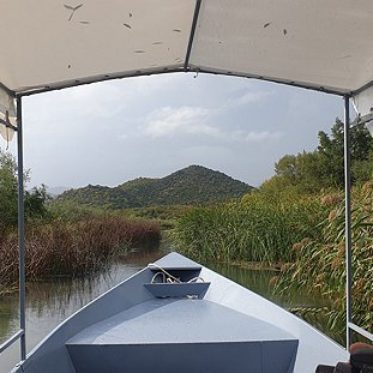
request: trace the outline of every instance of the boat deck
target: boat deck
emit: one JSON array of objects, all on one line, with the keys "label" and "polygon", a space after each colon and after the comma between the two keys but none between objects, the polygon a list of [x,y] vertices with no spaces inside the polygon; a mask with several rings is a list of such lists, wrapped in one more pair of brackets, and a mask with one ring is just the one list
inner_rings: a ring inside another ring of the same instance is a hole
[{"label": "boat deck", "polygon": [[67,342],[68,345],[87,344],[105,345],[110,344],[137,344],[160,343],[206,343],[229,342],[281,341],[285,340],[294,341],[294,337],[275,326],[210,301],[194,299],[155,299],[145,302],[126,311],[120,313],[91,327],[86,329]]},{"label": "boat deck", "polygon": [[242,372],[246,371],[266,373],[275,372],[290,372],[295,360],[298,342],[294,337],[277,327],[213,302],[201,299],[179,298],[154,298],[131,308],[87,328],[69,340],[66,345],[78,373],[110,371],[147,372],[215,372]]}]

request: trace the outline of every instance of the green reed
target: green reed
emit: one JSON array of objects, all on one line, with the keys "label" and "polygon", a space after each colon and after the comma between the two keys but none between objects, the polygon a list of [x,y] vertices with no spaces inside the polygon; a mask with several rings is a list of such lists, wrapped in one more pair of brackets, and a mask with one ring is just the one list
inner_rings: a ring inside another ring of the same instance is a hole
[{"label": "green reed", "polygon": [[[293,252],[295,256],[295,260],[293,264],[284,267],[284,271],[277,284],[277,291],[286,292],[299,288],[317,290],[323,297],[330,297],[332,306],[326,312],[331,330],[344,330],[345,326],[345,255],[344,232],[344,213],[343,194],[331,194],[322,197],[321,201],[330,212],[328,216],[321,222],[322,234],[312,239],[304,239],[293,245]],[[372,331],[373,325],[373,183],[367,183],[361,187],[357,187],[353,190],[352,229],[352,241],[353,285],[352,289],[353,305],[353,321],[357,324]],[[296,312],[302,316],[302,312]],[[340,337],[341,342],[344,337]]]},{"label": "green reed", "polygon": [[317,223],[326,215],[320,203],[309,198],[270,196],[258,192],[246,196],[241,202],[223,204],[207,207],[198,207],[186,213],[179,221],[173,234],[173,238],[179,250],[192,257],[199,260],[236,261],[250,261],[272,263],[293,261],[294,253],[291,249],[294,243],[305,237],[316,237],[321,233]]}]

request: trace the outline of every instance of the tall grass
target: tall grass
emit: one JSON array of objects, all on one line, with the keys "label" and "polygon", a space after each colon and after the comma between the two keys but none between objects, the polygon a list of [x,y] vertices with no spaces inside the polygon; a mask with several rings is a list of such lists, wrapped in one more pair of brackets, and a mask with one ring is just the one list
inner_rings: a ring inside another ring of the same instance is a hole
[{"label": "tall grass", "polygon": [[273,196],[258,192],[248,195],[240,202],[218,205],[210,207],[201,207],[193,209],[180,219],[173,234],[173,238],[179,250],[198,260],[214,260],[221,261],[240,260],[272,263],[292,261],[295,256],[291,249],[293,244],[305,237],[316,237],[321,233],[318,224],[327,213],[319,202],[309,198]]},{"label": "tall grass", "polygon": [[[329,326],[332,330],[343,330],[345,326],[345,255],[344,232],[344,213],[343,196],[337,194],[325,196],[320,200],[330,211],[328,217],[321,222],[322,234],[312,239],[305,239],[293,245],[293,250],[296,262],[284,268],[284,272],[277,285],[277,290],[284,292],[298,288],[317,290],[323,295],[333,299],[332,306],[327,311]],[[353,194],[352,228],[353,280],[352,294],[353,300],[353,322],[372,331],[373,325],[373,182],[354,189]],[[298,311],[302,315],[302,310]]]},{"label": "tall grass", "polygon": [[[26,234],[26,272],[28,280],[35,280],[43,277],[54,276],[79,276],[88,275],[101,269],[117,254],[128,248],[139,246],[152,242],[154,246],[160,243],[160,232],[159,225],[153,222],[129,219],[113,216],[92,217],[72,222],[61,220],[54,220],[49,223],[28,226]],[[18,275],[18,247],[17,236],[14,231],[0,238],[0,289],[16,283]]]}]

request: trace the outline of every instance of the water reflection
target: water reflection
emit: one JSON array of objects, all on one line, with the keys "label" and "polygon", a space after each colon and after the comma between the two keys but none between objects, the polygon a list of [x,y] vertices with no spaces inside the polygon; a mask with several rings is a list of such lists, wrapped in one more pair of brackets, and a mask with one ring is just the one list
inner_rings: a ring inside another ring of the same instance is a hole
[{"label": "water reflection", "polygon": [[321,297],[312,297],[307,289],[301,289],[283,294],[280,295],[275,293],[271,280],[281,274],[277,271],[254,269],[247,269],[247,268],[235,265],[225,264],[211,262],[206,264],[207,267],[221,274],[239,284],[286,308],[293,307],[323,307],[328,304],[328,300]]}]

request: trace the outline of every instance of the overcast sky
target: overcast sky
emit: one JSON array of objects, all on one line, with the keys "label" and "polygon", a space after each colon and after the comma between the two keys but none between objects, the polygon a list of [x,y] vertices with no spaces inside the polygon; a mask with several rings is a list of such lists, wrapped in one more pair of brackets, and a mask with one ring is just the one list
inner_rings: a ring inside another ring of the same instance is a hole
[{"label": "overcast sky", "polygon": [[[191,164],[197,164],[221,171],[235,178],[256,186],[273,175],[274,164],[282,155],[314,149],[317,145],[317,134],[320,129],[328,132],[336,117],[343,115],[343,103],[340,97],[253,80],[200,74],[174,74],[118,80],[32,96],[24,99],[24,120],[25,166],[31,169],[32,185],[46,184],[51,187],[60,186],[76,187],[90,184],[115,185],[140,176],[161,177]],[[6,144],[0,139],[0,146],[3,150]],[[13,143],[10,148],[14,152],[15,147]]]}]

